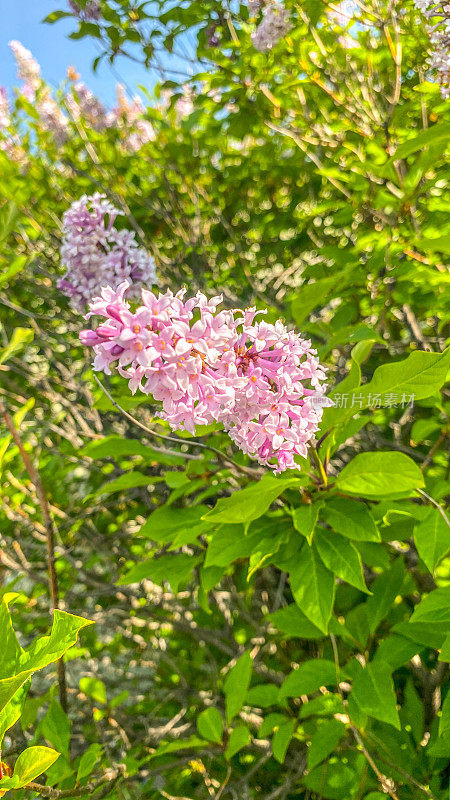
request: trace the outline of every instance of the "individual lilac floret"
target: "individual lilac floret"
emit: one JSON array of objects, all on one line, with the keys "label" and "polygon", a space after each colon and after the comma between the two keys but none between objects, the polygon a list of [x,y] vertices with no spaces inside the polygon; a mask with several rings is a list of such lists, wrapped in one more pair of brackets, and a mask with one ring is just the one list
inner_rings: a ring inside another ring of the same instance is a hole
[{"label": "individual lilac floret", "polygon": [[230,311],[217,309],[222,297],[206,298],[201,292],[185,301],[185,290],[173,295],[171,291],[157,295],[142,289],[142,305],[133,310],[124,298],[129,283],[125,282],[115,291],[108,287],[90,304],[87,319],[97,315],[103,318],[99,325],[80,334],[81,341],[95,350],[94,369],[110,374],[113,367],[128,380],[132,394],[139,390],[162,403],[162,415],[173,429],[185,429],[194,434],[196,426],[218,422],[222,423],[232,439],[244,452],[278,473],[290,468],[299,469],[295,456],[307,456],[307,448],[319,426],[324,406],[333,404],[325,395],[325,372],[309,342],[279,322],[274,325],[255,321],[256,309]]},{"label": "individual lilac floret", "polygon": [[107,200],[105,196],[97,193],[91,197],[85,195],[73,203],[63,217],[63,241],[61,249],[61,260],[66,269],[64,277],[58,281],[58,288],[70,298],[71,305],[76,308],[83,308],[102,287],[108,285],[116,287],[126,279],[132,284],[131,295],[138,295],[142,285],[151,285],[157,283],[154,259],[147,251],[136,243],[134,232],[125,229],[119,230],[114,227],[115,219],[123,213]]},{"label": "individual lilac floret", "polygon": [[432,51],[428,63],[431,71],[435,73],[441,89],[441,93],[444,98],[450,97],[450,4],[444,0],[436,2],[433,0],[414,0],[416,6],[424,15],[429,22],[427,29],[432,47]]},{"label": "individual lilac floret", "polygon": [[277,44],[279,40],[285,36],[292,27],[289,20],[289,12],[281,3],[272,1],[263,9],[263,19],[251,36],[252,42],[256,50],[263,51],[267,51],[273,48]]},{"label": "individual lilac floret", "polygon": [[80,4],[74,0],[68,0],[69,7],[78,18],[83,21],[98,21],[101,17],[101,9],[99,0],[90,0],[86,4],[84,8],[81,8]]}]

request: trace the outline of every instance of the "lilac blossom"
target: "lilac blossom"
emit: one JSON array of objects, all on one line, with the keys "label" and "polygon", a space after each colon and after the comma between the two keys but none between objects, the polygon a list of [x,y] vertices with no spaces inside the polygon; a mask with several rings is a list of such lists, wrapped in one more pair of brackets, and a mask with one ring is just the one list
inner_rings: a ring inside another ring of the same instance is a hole
[{"label": "lilac blossom", "polygon": [[201,292],[185,301],[185,289],[174,295],[170,290],[157,296],[144,288],[141,293],[142,304],[133,310],[123,296],[130,285],[126,281],[115,291],[108,286],[90,304],[87,319],[96,316],[102,317],[101,324],[80,333],[81,342],[95,350],[94,369],[110,374],[113,367],[128,380],[132,394],[139,390],[162,403],[162,415],[173,429],[185,429],[194,434],[195,427],[216,421],[222,423],[236,445],[253,458],[277,472],[298,468],[296,456],[307,456],[307,447],[318,429],[324,406],[333,404],[325,396],[325,372],[309,342],[279,322],[274,325],[254,320],[259,313],[254,309],[228,311],[217,309],[222,297],[206,298]]},{"label": "lilac blossom", "polygon": [[71,305],[75,308],[82,308],[102,286],[109,285],[115,288],[127,278],[133,285],[134,294],[138,294],[141,286],[157,283],[154,259],[143,247],[139,247],[135,240],[135,233],[126,229],[119,230],[114,227],[115,220],[123,213],[102,195],[97,193],[91,197],[85,195],[73,203],[63,217],[63,240],[61,250],[61,260],[66,269],[66,274],[58,281],[58,288],[70,298]]},{"label": "lilac blossom", "polygon": [[8,97],[5,87],[0,87],[0,128],[8,128],[10,124],[10,109]]},{"label": "lilac blossom", "polygon": [[113,126],[116,121],[114,113],[107,111],[101,102],[83,81],[78,81],[73,88],[72,92],[67,95],[66,104],[72,119],[76,120],[83,119],[88,123],[90,127],[97,131],[101,131]]},{"label": "lilac blossom", "polygon": [[89,0],[83,8],[80,5],[76,0],[68,0],[69,7],[78,18],[83,21],[98,21],[101,17],[101,9],[99,0]]},{"label": "lilac blossom", "polygon": [[145,119],[145,108],[139,96],[134,96],[131,103],[128,100],[124,86],[118,83],[116,90],[117,94],[117,106],[113,113],[116,123],[124,131],[123,147],[129,152],[137,152],[142,146],[155,139],[155,134],[154,129],[150,122]]},{"label": "lilac blossom", "polygon": [[440,86],[442,96],[446,98],[450,97],[450,3],[441,0],[437,2],[433,0],[414,0],[416,7],[422,12],[429,23],[427,29],[432,47],[432,51],[428,63],[431,70],[436,74],[437,80]]},{"label": "lilac blossom", "polygon": [[288,11],[281,3],[272,1],[263,8],[263,18],[251,36],[252,42],[256,50],[263,51],[267,51],[273,48],[278,42],[282,38],[286,35],[291,28]]},{"label": "lilac blossom", "polygon": [[18,76],[23,80],[25,84],[29,86],[36,92],[40,86],[42,82],[39,63],[34,58],[31,52],[26,48],[17,40],[13,40],[9,44],[16,61],[18,72]]}]

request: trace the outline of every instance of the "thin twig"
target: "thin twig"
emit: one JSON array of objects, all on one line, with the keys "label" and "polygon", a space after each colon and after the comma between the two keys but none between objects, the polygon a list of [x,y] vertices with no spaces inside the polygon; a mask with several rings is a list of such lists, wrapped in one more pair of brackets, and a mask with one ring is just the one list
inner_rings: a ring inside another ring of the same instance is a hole
[{"label": "thin twig", "polygon": [[221,797],[230,779],[231,775],[231,765],[229,764],[227,768],[227,773],[225,778],[218,791],[214,796],[214,800],[220,800]]},{"label": "thin twig", "polygon": [[[48,800],[64,800],[64,798],[80,797],[86,795],[92,795],[97,800],[101,800],[101,798],[109,794],[119,778],[121,773],[119,773],[110,778],[106,776],[96,783],[89,783],[81,787],[75,787],[71,789],[63,790],[56,789],[52,787],[33,782],[29,783],[26,788],[41,795],[44,798],[48,798]],[[96,793],[100,788],[100,792]]]},{"label": "thin twig", "polygon": [[229,464],[243,473],[256,478],[260,471],[241,465],[234,461],[221,451],[211,446],[196,440],[191,441],[168,435],[162,434],[150,428],[138,420],[122,408],[114,399],[95,374],[94,379],[116,409],[120,411],[125,417],[150,435],[164,440],[174,442],[180,445],[186,445],[193,446],[208,450],[219,456],[220,460]]},{"label": "thin twig", "polygon": [[[383,792],[387,794],[394,800],[400,800],[395,792],[392,779],[388,778],[380,772],[372,757],[366,748],[357,728],[349,721],[349,726],[355,739],[368,763],[377,777]],[[329,637],[331,642],[333,651],[335,667],[337,690],[343,700],[343,694],[340,685],[340,669],[336,637],[331,633]]]},{"label": "thin twig", "polygon": [[436,507],[441,514],[448,526],[450,527],[450,521],[447,516],[444,510],[436,500],[435,500],[422,489],[415,489],[418,493],[427,499]]},{"label": "thin twig", "polygon": [[[34,486],[42,514],[46,534],[47,560],[52,610],[59,610],[59,596],[58,583],[55,565],[55,549],[54,545],[55,535],[55,528],[48,501],[44,491],[40,477],[22,443],[21,439],[12,419],[3,403],[0,403],[0,415],[9,431],[13,440],[19,451],[26,470],[31,481]],[[62,656],[58,661],[58,678],[60,703],[64,711],[68,711],[65,666]]]}]

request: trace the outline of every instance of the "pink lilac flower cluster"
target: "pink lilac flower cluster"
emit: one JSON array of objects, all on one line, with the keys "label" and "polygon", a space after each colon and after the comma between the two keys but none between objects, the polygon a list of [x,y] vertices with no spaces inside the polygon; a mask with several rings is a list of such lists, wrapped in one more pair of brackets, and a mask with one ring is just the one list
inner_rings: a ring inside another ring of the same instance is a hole
[{"label": "pink lilac flower cluster", "polygon": [[436,75],[441,89],[441,93],[444,98],[450,97],[450,4],[444,0],[414,0],[416,6],[424,15],[429,22],[427,28],[432,47],[432,51],[428,62],[430,68]]},{"label": "pink lilac flower cluster", "polygon": [[144,249],[136,243],[134,232],[125,229],[119,230],[114,227],[115,219],[123,213],[99,193],[89,197],[85,195],[73,203],[63,217],[63,241],[61,249],[61,260],[66,269],[65,276],[58,281],[58,288],[70,298],[71,305],[75,308],[83,308],[93,296],[105,285],[116,287],[126,279],[132,283],[134,292],[138,294],[142,285],[149,285],[157,283],[154,258]]},{"label": "pink lilac flower cluster", "polygon": [[98,21],[101,17],[101,9],[99,0],[90,0],[85,4],[84,8],[75,0],[68,0],[68,4],[70,8],[77,17],[83,21]]},{"label": "pink lilac flower cluster", "polygon": [[90,304],[86,320],[94,316],[103,318],[98,327],[81,331],[80,340],[95,351],[94,369],[110,374],[113,367],[128,380],[133,395],[138,389],[162,403],[162,415],[173,429],[185,429],[194,434],[196,426],[218,422],[222,423],[232,439],[245,453],[278,473],[288,469],[299,469],[295,456],[307,456],[307,446],[318,429],[324,406],[333,404],[325,396],[325,372],[309,342],[286,328],[279,320],[275,325],[255,320],[259,313],[253,308],[245,310],[217,310],[222,297],[206,298],[201,292],[185,300],[185,289],[174,295],[171,291],[157,295],[145,289],[141,291],[142,304],[133,310],[123,296],[130,285],[126,281],[115,291],[108,286]]},{"label": "pink lilac flower cluster", "polygon": [[274,47],[278,42],[282,38],[288,33],[292,26],[289,20],[289,13],[282,3],[272,0],[263,8],[263,18],[251,36],[252,43],[255,48],[260,51],[268,51]]}]

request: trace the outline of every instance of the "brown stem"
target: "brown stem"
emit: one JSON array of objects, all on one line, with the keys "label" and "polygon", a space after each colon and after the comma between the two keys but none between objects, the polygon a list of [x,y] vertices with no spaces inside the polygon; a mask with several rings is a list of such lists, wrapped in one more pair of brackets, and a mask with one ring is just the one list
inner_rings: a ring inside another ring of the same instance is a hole
[{"label": "brown stem", "polygon": [[[55,566],[55,550],[54,546],[55,532],[53,520],[48,502],[39,475],[23,445],[18,432],[11,417],[2,403],[0,403],[0,415],[9,431],[13,440],[19,451],[29,477],[35,489],[41,511],[46,534],[47,559],[52,610],[59,609],[59,596],[57,576]],[[67,692],[65,668],[64,660],[60,657],[58,664],[59,699],[63,710],[67,713]]]},{"label": "brown stem", "polygon": [[[89,783],[84,786],[65,790],[61,790],[34,782],[29,783],[26,788],[36,793],[49,800],[64,800],[64,798],[79,797],[86,795],[92,795],[98,800],[110,793],[113,787],[121,775],[116,773],[112,778],[105,778],[95,783]],[[101,789],[96,795],[94,793]]]}]

